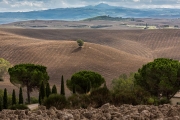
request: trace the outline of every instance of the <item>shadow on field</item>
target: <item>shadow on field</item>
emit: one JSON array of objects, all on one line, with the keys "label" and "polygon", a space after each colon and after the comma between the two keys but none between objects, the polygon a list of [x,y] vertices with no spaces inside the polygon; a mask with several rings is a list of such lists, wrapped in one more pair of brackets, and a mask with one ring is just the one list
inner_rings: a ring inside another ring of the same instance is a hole
[{"label": "shadow on field", "polygon": [[80,51],[82,48],[83,47],[79,47],[75,49],[71,52],[74,53]]}]

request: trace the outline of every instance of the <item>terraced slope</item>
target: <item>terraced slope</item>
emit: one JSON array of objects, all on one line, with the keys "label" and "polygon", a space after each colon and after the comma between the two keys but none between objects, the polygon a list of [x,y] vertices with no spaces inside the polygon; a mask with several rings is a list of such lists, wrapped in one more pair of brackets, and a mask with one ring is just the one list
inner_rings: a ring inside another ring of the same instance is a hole
[{"label": "terraced slope", "polygon": [[[78,48],[76,41],[66,40],[46,40],[31,38],[26,37],[2,31],[0,31],[0,56],[8,60],[11,64],[28,63],[41,64],[47,66],[50,77],[50,81],[51,85],[56,84],[56,85],[60,84],[61,75],[64,75],[64,79],[70,79],[71,75],[76,72],[80,70],[92,70],[97,72],[101,74],[106,80],[108,85],[110,86],[111,80],[117,77],[123,73],[128,73],[137,71],[139,67],[153,59],[151,59],[136,55],[131,54],[127,52],[122,51],[112,47],[103,45],[97,42],[97,44],[93,43],[85,42],[84,48]],[[8,78],[7,78],[4,83],[0,85],[2,87],[6,87],[10,84]]]}]

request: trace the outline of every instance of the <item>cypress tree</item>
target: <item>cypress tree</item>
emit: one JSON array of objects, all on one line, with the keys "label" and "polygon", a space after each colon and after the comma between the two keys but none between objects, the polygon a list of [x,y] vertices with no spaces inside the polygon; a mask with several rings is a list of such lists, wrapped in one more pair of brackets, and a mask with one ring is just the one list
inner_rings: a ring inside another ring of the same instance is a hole
[{"label": "cypress tree", "polygon": [[19,92],[19,104],[23,104],[24,100],[23,99],[22,87],[20,87]]},{"label": "cypress tree", "polygon": [[46,95],[45,91],[46,92],[43,80],[40,87],[40,94],[42,101],[45,97]]},{"label": "cypress tree", "polygon": [[51,91],[49,83],[47,83],[46,86],[46,97],[50,97],[49,96],[51,93]]},{"label": "cypress tree", "polygon": [[53,85],[52,90],[52,94],[57,94],[57,89],[55,85]]},{"label": "cypress tree", "polygon": [[12,99],[12,105],[16,104],[16,97],[15,90],[13,88]]},{"label": "cypress tree", "polygon": [[4,91],[3,100],[3,109],[7,109],[8,107],[8,102],[7,93],[7,89],[5,87]]},{"label": "cypress tree", "polygon": [[73,84],[73,94],[76,94],[75,84]]},{"label": "cypress tree", "polygon": [[60,93],[61,95],[65,95],[64,82],[63,76],[62,74],[61,81],[61,89]]},{"label": "cypress tree", "polygon": [[41,105],[42,104],[41,93],[39,90],[39,104]]},{"label": "cypress tree", "polygon": [[42,81],[39,92],[39,104],[41,105],[42,104],[42,100],[46,97],[46,90],[44,84],[44,82]]},{"label": "cypress tree", "polygon": [[0,111],[4,110],[3,109],[3,101],[1,95],[0,97]]}]

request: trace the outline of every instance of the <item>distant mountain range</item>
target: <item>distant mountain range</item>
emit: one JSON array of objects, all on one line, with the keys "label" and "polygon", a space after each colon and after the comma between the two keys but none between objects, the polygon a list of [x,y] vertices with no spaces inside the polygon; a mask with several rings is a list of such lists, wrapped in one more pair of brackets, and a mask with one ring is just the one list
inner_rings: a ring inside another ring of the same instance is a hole
[{"label": "distant mountain range", "polygon": [[95,6],[90,6],[75,8],[62,8],[43,10],[39,11],[19,12],[0,12],[0,24],[13,22],[17,21],[36,20],[61,20],[74,21],[81,20],[98,16],[102,16],[104,15],[114,17],[133,18],[169,18],[167,19],[174,18],[180,18],[180,9],[169,9],[165,8],[147,9],[138,9],[121,7],[111,6],[107,4],[102,3]]}]

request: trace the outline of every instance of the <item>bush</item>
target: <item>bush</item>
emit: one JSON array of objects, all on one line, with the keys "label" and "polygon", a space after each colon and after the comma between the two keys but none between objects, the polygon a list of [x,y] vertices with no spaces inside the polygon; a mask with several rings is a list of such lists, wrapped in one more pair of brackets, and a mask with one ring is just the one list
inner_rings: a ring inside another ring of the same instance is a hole
[{"label": "bush", "polygon": [[75,94],[72,94],[72,96],[68,97],[68,101],[69,107],[78,109],[79,107],[80,109],[80,100],[79,95]]},{"label": "bush", "polygon": [[147,103],[147,104],[152,105],[153,105],[155,101],[152,97],[148,98]]},{"label": "bush", "polygon": [[48,109],[52,106],[56,107],[56,109],[62,109],[66,107],[67,103],[67,101],[64,95],[55,94],[51,94],[49,97],[44,99],[43,103],[44,107],[45,105],[47,109],[48,107]]},{"label": "bush", "polygon": [[82,47],[84,43],[84,41],[80,39],[79,40],[78,38],[77,43],[79,46],[80,47]]},{"label": "bush", "polygon": [[18,110],[16,109],[21,110],[30,109],[26,106],[28,105],[20,104],[15,104],[17,105],[13,105],[8,108],[12,110]]},{"label": "bush", "polygon": [[90,104],[90,99],[88,95],[84,94],[79,96],[80,98],[80,107],[86,109]]},{"label": "bush", "polygon": [[74,94],[68,98],[69,107],[72,108],[76,109],[80,108],[84,108],[84,109],[88,107],[90,104],[90,100],[89,96],[85,94],[81,95]]},{"label": "bush", "polygon": [[[30,98],[31,104],[35,104],[38,103],[38,99],[36,97],[32,97]],[[26,103],[24,104],[28,104],[28,99],[26,97]]]},{"label": "bush", "polygon": [[121,93],[113,94],[113,104],[116,105],[128,104],[137,105],[138,104],[138,100],[136,96],[132,93],[128,93],[127,91],[127,93],[123,92],[119,92]]},{"label": "bush", "polygon": [[109,88],[103,87],[102,88],[98,88],[98,89],[92,91],[90,95],[91,102],[94,108],[95,107],[101,107],[103,104],[111,102],[112,96],[109,90],[107,89]]},{"label": "bush", "polygon": [[168,104],[172,102],[166,98],[161,98],[160,100],[160,104]]}]

